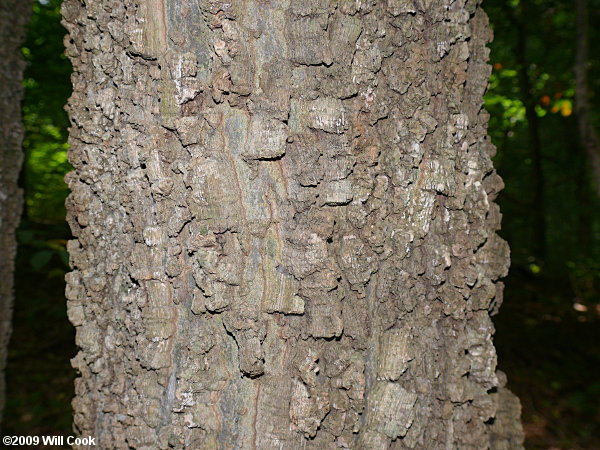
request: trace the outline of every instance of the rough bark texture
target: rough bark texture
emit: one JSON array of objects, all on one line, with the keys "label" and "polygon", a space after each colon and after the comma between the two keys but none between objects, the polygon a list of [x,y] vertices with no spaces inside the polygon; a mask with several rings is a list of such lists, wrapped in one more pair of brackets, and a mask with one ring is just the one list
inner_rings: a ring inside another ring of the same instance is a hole
[{"label": "rough bark texture", "polygon": [[96,435],[101,448],[241,448],[245,449],[412,448],[520,448],[519,401],[504,388],[505,380],[497,370],[490,315],[498,309],[509,258],[507,244],[496,235],[501,216],[493,200],[503,185],[489,160],[494,148],[486,136],[487,116],[481,104],[489,73],[486,44],[491,37],[485,12],[473,1],[344,1],[88,0],[67,0],[63,5],[64,23],[71,33],[66,45],[74,66],[74,93],[68,106],[72,120],[70,159],[76,169],[70,176],[69,220],[76,239],[69,246],[74,271],[68,275],[67,302],[81,351],[72,362],[81,374],[76,383],[75,422],[78,433]]},{"label": "rough bark texture", "polygon": [[27,0],[1,0],[0,5],[0,430],[5,397],[5,378],[4,373],[6,365],[7,349],[10,338],[14,289],[13,278],[17,243],[15,233],[20,219],[22,208],[23,194],[17,183],[23,159],[21,146],[24,132],[21,120],[21,102],[23,91],[22,87],[24,64],[20,49],[25,37],[25,28],[31,14],[31,2]]}]

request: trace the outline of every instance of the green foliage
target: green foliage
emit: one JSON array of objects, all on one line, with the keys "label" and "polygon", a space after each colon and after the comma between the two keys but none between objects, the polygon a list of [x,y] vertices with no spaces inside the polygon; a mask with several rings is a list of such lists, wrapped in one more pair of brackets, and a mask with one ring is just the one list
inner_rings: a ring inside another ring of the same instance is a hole
[{"label": "green foliage", "polygon": [[23,435],[72,435],[71,401],[75,374],[68,360],[76,354],[74,328],[68,323],[64,293],[64,276],[69,267],[65,241],[70,235],[65,219],[64,201],[69,191],[62,178],[71,169],[66,156],[68,118],[63,108],[71,91],[70,80],[71,67],[65,55],[62,41],[65,31],[60,24],[60,0],[34,0],[32,17],[22,52],[27,64],[25,71],[23,113],[25,132],[24,146],[25,162],[21,176],[21,183],[25,191],[25,213],[17,235],[19,245],[17,255],[15,283],[16,291],[12,336],[7,361],[7,399],[3,425],[4,434]]},{"label": "green foliage", "polygon": [[70,80],[71,67],[64,53],[62,36],[66,33],[60,23],[60,0],[34,1],[32,19],[28,28],[28,35],[22,51],[27,64],[24,77],[25,95],[23,106],[23,115],[25,130],[24,149],[26,160],[22,176],[25,187],[26,205],[26,217],[36,223],[56,223],[64,221],[65,213],[64,201],[69,191],[63,180],[65,174],[71,169],[66,153],[68,148],[67,139],[68,118],[63,108],[71,91]]},{"label": "green foliage", "polygon": [[[569,272],[568,261],[574,261],[579,265],[600,256],[600,203],[595,194],[585,155],[579,143],[576,118],[573,113],[575,91],[573,70],[575,46],[574,11],[571,0],[536,0],[525,2],[501,0],[486,0],[485,7],[494,29],[495,39],[490,46],[493,69],[488,92],[485,98],[485,107],[490,113],[489,133],[498,149],[495,163],[507,186],[499,199],[504,216],[502,235],[511,243],[513,263],[527,268],[534,258],[542,270],[565,275]],[[533,105],[537,118],[541,148],[542,183],[544,205],[535,203],[535,162],[531,147],[530,125],[527,120],[526,107],[528,103]],[[543,208],[544,224],[547,229],[546,243],[547,252],[542,262],[534,253],[533,243],[540,226],[533,213],[538,208]],[[520,32],[525,63],[518,59]],[[527,80],[530,89],[526,95],[523,91],[523,75]],[[594,113],[600,112],[600,105],[595,104]],[[597,64],[597,57],[592,60],[592,65]]]},{"label": "green foliage", "polygon": [[[52,276],[56,275],[63,277],[65,273],[69,268],[69,263],[68,254],[66,250],[66,240],[56,237],[65,234],[64,226],[60,227],[54,226],[34,226],[36,224],[26,223],[18,230],[17,237],[21,252],[28,255],[31,269],[47,276]],[[48,266],[55,266],[52,271],[48,272]]]},{"label": "green foliage", "polygon": [[[600,202],[595,193],[586,155],[579,141],[577,117],[574,113],[575,87],[573,68],[575,52],[575,14],[572,0],[485,0],[484,6],[494,29],[494,42],[490,45],[493,70],[484,106],[490,113],[489,133],[498,149],[494,164],[507,185],[498,200],[503,214],[501,235],[508,240],[511,247],[512,269],[506,281],[505,304],[494,321],[497,328],[496,342],[501,369],[507,371],[510,387],[518,394],[522,402],[527,448],[595,448],[599,446],[600,390],[596,375],[600,369],[600,353],[596,344],[600,339]],[[600,70],[600,59],[595,49],[600,39],[600,0],[589,0],[590,92],[600,93],[600,77],[593,76]],[[593,121],[600,126],[600,95],[591,97]],[[535,246],[541,227],[545,228],[545,252],[540,255]],[[541,179],[543,202],[536,201],[537,176]],[[532,143],[535,135],[540,142],[540,155],[534,153]],[[540,162],[536,173],[536,157]]]}]

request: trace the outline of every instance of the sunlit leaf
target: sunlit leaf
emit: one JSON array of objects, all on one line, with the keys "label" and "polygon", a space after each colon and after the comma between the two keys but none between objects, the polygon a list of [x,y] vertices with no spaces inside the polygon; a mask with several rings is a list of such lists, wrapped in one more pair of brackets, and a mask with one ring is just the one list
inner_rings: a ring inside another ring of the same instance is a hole
[{"label": "sunlit leaf", "polygon": [[562,116],[568,117],[572,114],[573,108],[572,102],[569,100],[564,100],[561,104],[560,109]]}]

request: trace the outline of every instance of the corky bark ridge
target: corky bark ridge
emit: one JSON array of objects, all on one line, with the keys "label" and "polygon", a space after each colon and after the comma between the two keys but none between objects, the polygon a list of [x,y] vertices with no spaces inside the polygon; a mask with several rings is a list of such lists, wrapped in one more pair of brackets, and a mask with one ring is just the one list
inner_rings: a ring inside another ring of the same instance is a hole
[{"label": "corky bark ridge", "polygon": [[68,276],[69,315],[77,330],[80,352],[72,363],[82,373],[76,384],[75,423],[79,433],[96,435],[103,447],[214,448],[478,448],[522,442],[518,420],[518,400],[500,408],[500,398],[508,394],[497,371],[490,313],[497,309],[508,264],[508,246],[496,234],[501,216],[493,200],[503,185],[490,163],[494,148],[486,135],[487,117],[481,102],[489,75],[487,42],[491,37],[486,17],[477,2],[385,1],[224,1],[66,1],[63,7],[69,53],[75,69],[69,110],[72,121],[69,220],[76,239],[68,244],[74,269]]}]

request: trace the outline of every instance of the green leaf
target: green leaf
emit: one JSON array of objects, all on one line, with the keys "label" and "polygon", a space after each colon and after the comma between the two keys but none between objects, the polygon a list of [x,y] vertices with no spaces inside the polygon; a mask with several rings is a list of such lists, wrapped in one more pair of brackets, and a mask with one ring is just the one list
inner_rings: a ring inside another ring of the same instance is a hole
[{"label": "green leaf", "polygon": [[34,270],[38,271],[44,267],[50,260],[52,258],[53,252],[49,250],[42,250],[35,253],[30,260],[30,263]]}]

